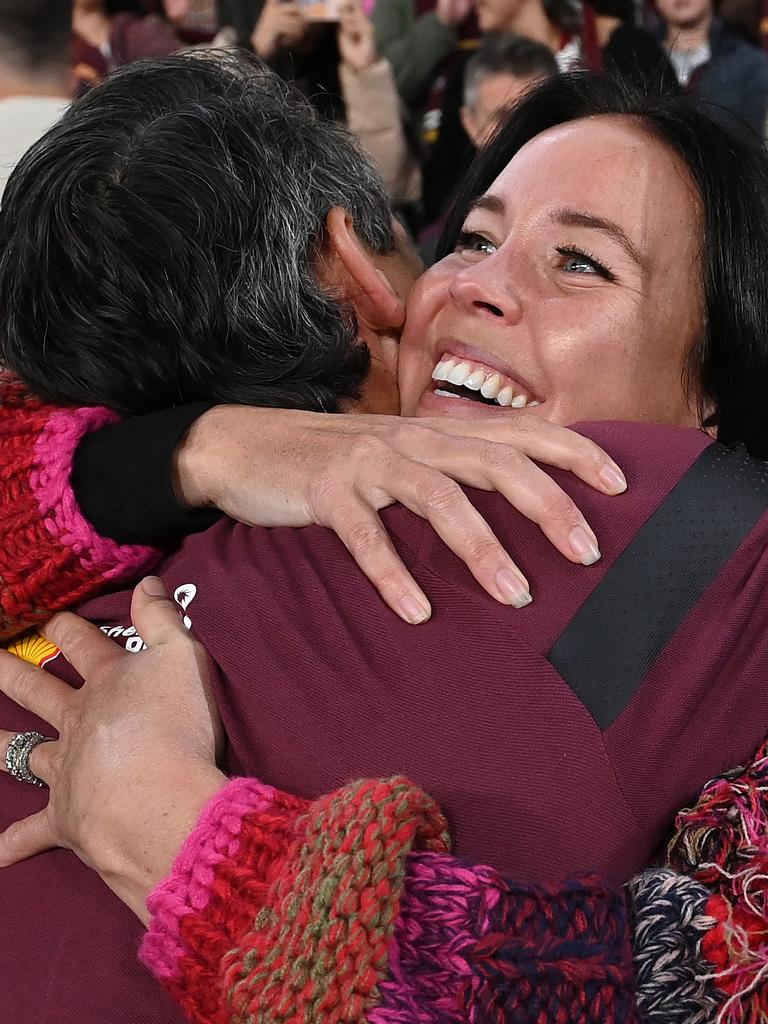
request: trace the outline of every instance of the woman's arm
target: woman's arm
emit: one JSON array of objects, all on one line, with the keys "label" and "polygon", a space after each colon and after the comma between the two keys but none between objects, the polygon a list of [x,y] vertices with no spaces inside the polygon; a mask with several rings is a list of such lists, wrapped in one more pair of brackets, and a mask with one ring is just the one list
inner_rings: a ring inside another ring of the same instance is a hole
[{"label": "woman's arm", "polygon": [[[194,1022],[239,1021],[259,1013],[276,1020],[290,1006],[291,1019],[301,1021],[537,1021],[580,1020],[614,1024],[636,1021],[629,909],[623,890],[590,880],[546,887],[514,883],[488,867],[462,863],[447,852],[441,832],[445,825],[435,805],[406,779],[363,780],[315,801],[299,801],[253,780],[237,779],[213,798],[179,857],[172,873],[148,898],[152,919],[141,950],[142,959]],[[582,1017],[569,1016],[585,997],[593,1006]]]},{"label": "woman's arm", "polygon": [[395,205],[416,202],[421,195],[421,179],[419,165],[410,151],[403,124],[403,114],[391,64],[377,53],[374,26],[362,9],[361,0],[349,0],[342,8],[339,25],[338,40],[341,59],[339,66],[339,80],[346,109],[347,127],[359,140],[380,174],[388,195]]},{"label": "woman's arm", "polygon": [[574,529],[581,528],[595,553],[598,541],[573,502],[532,459],[569,469],[603,493],[619,493],[626,487],[619,469],[597,445],[573,432],[538,419],[507,416],[504,423],[439,420],[412,421],[385,416],[333,415],[238,407],[189,406],[114,423],[115,417],[104,409],[58,408],[32,398],[17,382],[0,377],[0,419],[4,463],[0,480],[0,512],[6,525],[6,543],[0,555],[0,639],[6,639],[107,587],[132,581],[160,557],[161,547],[211,522],[212,507],[251,525],[300,526],[317,523],[335,530],[389,606],[409,623],[430,617],[429,601],[393,549],[377,511],[398,500],[428,521],[493,597],[505,604],[524,604],[531,599],[527,582],[457,483],[501,491],[517,509],[539,524],[562,553],[576,563],[586,559],[570,542]]},{"label": "woman's arm", "polygon": [[[86,681],[80,691],[0,652],[0,690],[52,723],[60,739],[35,747],[28,768],[51,787],[48,807],[0,834],[0,866],[62,845],[74,850],[149,926],[141,956],[196,1023],[244,1020],[255,1006],[297,1020],[510,1022],[571,1020],[623,1024],[642,1020],[667,1024],[712,1020],[723,995],[712,986],[713,975],[739,985],[737,1009],[746,1011],[764,996],[756,980],[747,988],[737,955],[741,921],[708,915],[708,891],[701,883],[668,870],[644,873],[625,890],[592,878],[544,887],[518,883],[487,867],[462,862],[448,854],[444,820],[434,802],[406,779],[364,780],[313,801],[292,797],[251,779],[228,780],[213,767],[221,732],[208,690],[209,662],[155,579],[136,590],[131,618],[149,646],[140,654],[127,654],[92,625],[69,615],[59,616],[45,630]],[[753,793],[752,822],[768,805],[765,786]],[[0,731],[0,755],[7,750],[11,734]],[[694,872],[712,851],[702,847]],[[730,848],[737,860],[749,850]]]},{"label": "woman's arm", "polygon": [[131,580],[148,569],[159,556],[157,549],[143,545],[123,545],[99,533],[82,514],[71,488],[74,458],[81,440],[117,418],[104,409],[61,409],[31,397],[24,387],[6,377],[0,383],[0,509],[3,525],[3,542],[0,546],[0,640],[8,638],[49,617],[50,613],[74,604],[109,585]]}]

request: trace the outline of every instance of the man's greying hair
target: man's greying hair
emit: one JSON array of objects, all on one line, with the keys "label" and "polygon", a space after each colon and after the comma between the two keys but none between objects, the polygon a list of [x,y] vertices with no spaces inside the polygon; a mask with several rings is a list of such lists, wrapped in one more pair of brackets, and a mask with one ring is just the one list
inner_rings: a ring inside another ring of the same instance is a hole
[{"label": "man's greying hair", "polygon": [[26,75],[35,75],[53,68],[59,69],[67,65],[69,58],[73,5],[72,0],[0,0],[0,65],[10,67],[14,72]]},{"label": "man's greying hair", "polygon": [[132,414],[207,397],[222,402],[334,410],[341,399],[356,397],[368,367],[368,351],[358,341],[354,316],[320,288],[312,271],[330,209],[337,206],[349,211],[360,240],[377,254],[395,247],[389,206],[375,172],[342,128],[319,120],[309,105],[255,59],[242,55],[216,54],[203,56],[181,55],[129,65],[82,99],[23,159],[8,183],[0,216],[0,363],[15,372],[37,393],[62,403],[103,403]]},{"label": "man's greying hair", "polygon": [[543,44],[527,38],[505,33],[494,33],[486,36],[477,51],[467,63],[464,78],[464,105],[471,109],[475,106],[478,90],[483,81],[498,74],[504,74],[524,79],[533,78],[549,78],[557,73],[557,63],[551,50]]}]

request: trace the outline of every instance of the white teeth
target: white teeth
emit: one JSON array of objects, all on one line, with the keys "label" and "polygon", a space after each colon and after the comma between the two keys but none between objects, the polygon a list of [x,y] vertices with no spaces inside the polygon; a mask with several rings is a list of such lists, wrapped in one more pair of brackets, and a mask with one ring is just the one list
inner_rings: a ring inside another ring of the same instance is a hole
[{"label": "white teeth", "polygon": [[450,370],[446,379],[451,383],[457,386],[463,385],[472,372],[470,364],[466,362],[462,362]]},{"label": "white teeth", "polygon": [[[464,387],[473,391],[479,391],[482,396],[491,401],[495,400],[501,407],[526,408],[540,406],[540,401],[530,399],[524,393],[515,395],[514,385],[504,383],[506,379],[500,373],[480,368],[474,369],[469,362],[449,357],[438,362],[432,373],[432,378],[437,382],[444,381],[458,387]],[[435,394],[445,397],[462,397],[450,391],[436,388]]]},{"label": "white teeth", "polygon": [[498,373],[494,373],[487,378],[480,388],[481,395],[488,399],[495,399],[501,389],[503,382],[502,376]]},{"label": "white teeth", "polygon": [[444,380],[448,380],[450,372],[453,370],[456,365],[456,360],[450,358],[445,360],[441,360],[436,366],[432,374],[432,378],[437,381]]},{"label": "white teeth", "polygon": [[464,387],[468,388],[475,391],[479,391],[486,380],[486,371],[480,370],[476,370],[464,383]]}]

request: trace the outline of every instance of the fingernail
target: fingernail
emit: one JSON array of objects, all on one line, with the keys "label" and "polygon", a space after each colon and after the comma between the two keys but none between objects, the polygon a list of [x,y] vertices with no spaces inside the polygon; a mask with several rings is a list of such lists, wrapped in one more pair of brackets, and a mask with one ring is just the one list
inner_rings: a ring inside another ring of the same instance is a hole
[{"label": "fingernail", "polygon": [[584,528],[579,526],[572,529],[569,535],[569,540],[572,551],[583,565],[591,565],[595,563],[600,559],[601,555],[599,548],[595,540],[593,540]]},{"label": "fingernail", "polygon": [[402,598],[400,602],[400,607],[404,617],[410,624],[419,624],[426,621],[430,616],[430,611],[428,607],[412,596],[409,595]]},{"label": "fingernail", "polygon": [[615,494],[623,493],[627,488],[627,481],[624,475],[618,467],[612,463],[605,463],[599,473],[599,478],[610,493]]},{"label": "fingernail", "polygon": [[524,607],[532,602],[532,596],[528,585],[510,569],[502,569],[497,572],[495,580],[498,589],[505,602],[517,608]]},{"label": "fingernail", "polygon": [[165,596],[166,594],[165,588],[163,582],[156,576],[147,576],[142,582],[142,586],[146,594],[153,596]]}]

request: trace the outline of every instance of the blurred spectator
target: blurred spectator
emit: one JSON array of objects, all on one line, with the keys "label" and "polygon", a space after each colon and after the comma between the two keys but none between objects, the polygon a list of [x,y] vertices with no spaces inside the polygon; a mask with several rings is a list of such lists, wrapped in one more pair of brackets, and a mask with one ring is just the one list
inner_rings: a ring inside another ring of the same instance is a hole
[{"label": "blurred spectator", "polygon": [[635,23],[636,16],[634,0],[591,0],[590,6],[593,12],[597,44],[600,50],[602,69],[609,73],[616,74],[639,86],[653,83],[666,90],[678,90],[677,80],[674,70],[665,50],[653,34]]},{"label": "blurred spectator", "polygon": [[501,32],[525,37],[544,44],[555,54],[559,70],[566,71],[578,65],[580,58],[579,30],[581,25],[581,6],[579,0],[476,0],[476,8],[479,26],[482,33]]},{"label": "blurred spectator", "polygon": [[363,12],[360,0],[351,0],[342,7],[338,38],[341,61],[339,72],[348,128],[356,134],[381,175],[388,195],[396,207],[412,204],[420,198],[421,184],[420,169],[409,144],[403,121],[406,114],[402,109],[391,64],[377,53],[374,24]]},{"label": "blurred spectator", "polygon": [[762,51],[714,15],[713,0],[657,0],[657,10],[664,22],[663,38],[678,80],[683,87],[722,107],[742,120],[763,138],[768,114],[768,59]]},{"label": "blurred spectator", "polygon": [[113,69],[141,58],[168,55],[179,48],[180,43],[167,21],[155,14],[147,15],[140,0],[75,0],[73,24],[74,38],[74,67],[79,92],[101,81]]},{"label": "blurred spectator", "polygon": [[737,31],[754,44],[763,47],[765,39],[765,34],[768,30],[768,23],[763,27],[761,23],[768,20],[768,8],[764,0],[721,0],[717,5],[717,16],[730,27]]},{"label": "blurred spectator", "polygon": [[267,63],[284,79],[292,82],[313,104],[320,114],[332,120],[345,121],[346,113],[339,78],[340,57],[337,36],[338,24],[330,21],[311,20],[306,16],[300,0],[266,0],[251,35],[251,45],[256,54]]},{"label": "blurred spectator", "polygon": [[461,109],[461,121],[467,135],[475,147],[481,147],[493,133],[505,111],[536,84],[557,73],[557,63],[551,50],[542,44],[522,37],[502,34],[490,34],[466,65],[464,77],[464,103]]},{"label": "blurred spectator", "polygon": [[393,65],[399,94],[412,109],[423,102],[437,70],[443,60],[455,52],[463,40],[473,43],[477,37],[477,28],[471,0],[377,0],[372,13],[379,52]]},{"label": "blurred spectator", "polygon": [[224,34],[216,38],[218,44],[225,45],[248,46],[256,24],[264,6],[264,0],[217,0],[217,19],[220,31]]},{"label": "blurred spectator", "polygon": [[69,48],[71,35],[72,4],[66,0],[4,0],[0,5],[0,196],[11,172],[20,158],[58,119],[68,104],[71,93],[70,60]]},{"label": "blurred spectator", "polygon": [[[462,176],[474,153],[474,147],[462,124],[460,112],[464,102],[464,72],[471,53],[465,52],[435,82],[423,119],[423,139],[427,154],[424,166],[424,204],[425,223],[432,224],[442,216],[458,181]],[[521,36],[545,46],[553,54],[559,70],[578,65],[581,53],[579,34],[581,10],[578,0],[475,0],[479,26],[483,35],[504,33]]]},{"label": "blurred spectator", "polygon": [[153,0],[152,4],[145,4],[147,13],[157,13],[163,15],[172,26],[175,34],[180,41],[186,45],[197,45],[211,42],[218,31],[218,13],[216,0]]}]

